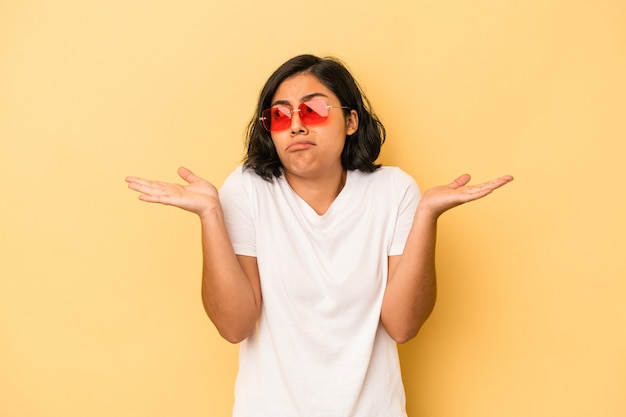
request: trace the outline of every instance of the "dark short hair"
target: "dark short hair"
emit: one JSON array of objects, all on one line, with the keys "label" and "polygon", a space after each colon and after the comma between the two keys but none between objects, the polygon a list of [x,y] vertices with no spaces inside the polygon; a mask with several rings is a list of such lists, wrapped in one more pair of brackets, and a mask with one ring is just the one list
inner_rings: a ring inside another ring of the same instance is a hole
[{"label": "dark short hair", "polygon": [[308,73],[314,76],[337,96],[342,106],[347,106],[343,113],[348,115],[351,110],[356,110],[358,117],[358,130],[347,137],[341,157],[343,169],[373,172],[381,166],[376,161],[386,137],[385,128],[372,110],[370,104],[359,85],[343,63],[334,57],[321,58],[313,55],[299,55],[285,62],[270,76],[260,93],[255,114],[248,125],[246,133],[247,152],[243,162],[245,168],[253,169],[259,176],[269,181],[282,176],[282,166],[269,132],[264,128],[260,120],[261,112],[270,107],[273,96],[280,85],[285,79],[295,74]]}]

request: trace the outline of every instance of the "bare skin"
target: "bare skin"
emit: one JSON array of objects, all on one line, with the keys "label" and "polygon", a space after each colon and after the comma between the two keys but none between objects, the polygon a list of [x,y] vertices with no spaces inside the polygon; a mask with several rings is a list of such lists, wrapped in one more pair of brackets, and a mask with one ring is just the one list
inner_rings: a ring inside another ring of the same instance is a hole
[{"label": "bare skin", "polygon": [[382,307],[381,320],[390,336],[398,343],[404,343],[415,337],[421,327],[432,312],[436,298],[435,250],[438,218],[446,211],[459,205],[482,198],[514,179],[510,176],[504,176],[485,183],[471,186],[467,185],[471,178],[467,173],[447,185],[434,187],[425,192],[417,208],[412,226],[402,255],[389,257],[389,276]]},{"label": "bare skin", "polygon": [[256,258],[235,255],[230,239],[227,233],[217,189],[207,181],[197,176],[185,168],[180,168],[178,172],[181,178],[186,181],[188,185],[182,185],[146,180],[135,177],[127,177],[128,187],[140,193],[139,199],[143,201],[175,206],[199,215],[201,225],[203,253],[203,265],[201,293],[205,310],[223,338],[233,343],[237,343],[245,339],[252,330],[260,314],[261,308],[261,293]]},{"label": "bare skin", "polygon": [[[303,123],[297,113],[291,118],[291,128],[278,132],[272,132],[272,138],[284,171],[285,177],[292,189],[320,215],[326,212],[343,187],[346,175],[340,160],[346,138],[358,129],[358,115],[354,109],[345,117],[342,110],[330,109],[328,120],[324,123],[309,126]],[[275,92],[272,102],[296,108],[301,103],[312,98],[324,98],[330,106],[340,106],[340,102],[336,95],[314,76],[306,73],[295,75],[284,80]]]},{"label": "bare skin", "polygon": [[[247,337],[253,329],[260,314],[262,299],[256,258],[235,255],[225,227],[217,190],[213,185],[185,168],[181,168],[177,171],[187,185],[146,180],[132,176],[126,178],[129,188],[139,192],[139,200],[173,206],[198,214],[201,222],[203,251],[202,298],[206,312],[224,338],[233,343],[238,343]],[[389,257],[389,277],[381,314],[381,320],[390,336],[399,343],[404,343],[415,336],[432,311],[436,296],[436,278],[434,262],[437,220],[441,214],[456,206],[482,198],[511,181],[512,176],[505,176],[477,185],[468,185],[471,176],[465,174],[446,185],[431,188],[425,192],[416,210],[414,223],[410,232],[403,255]]]},{"label": "bare skin", "polygon": [[[233,344],[242,341],[252,332],[260,315],[262,302],[257,258],[235,255],[227,232],[217,189],[210,183],[185,168],[180,168],[178,174],[188,184],[182,185],[130,177],[126,179],[130,188],[140,193],[139,200],[174,206],[197,214],[201,221],[203,254],[202,297],[205,310],[222,336]],[[478,185],[469,185],[470,175],[464,174],[448,184],[431,188],[424,193],[419,203],[403,254],[389,257],[389,274],[381,312],[381,321],[389,335],[398,343],[406,342],[415,336],[432,311],[436,297],[435,251],[438,218],[445,212],[459,205],[480,199],[513,180],[512,176],[504,176]],[[341,110],[332,109],[325,123],[309,126],[303,124],[297,112],[292,115],[290,128],[271,134],[288,183],[292,189],[320,215],[326,212],[345,184],[346,173],[341,164],[340,156],[347,136],[358,130],[359,119],[354,110],[345,115]],[[323,98],[330,106],[340,106],[339,99],[314,76],[305,73],[295,75],[284,80],[275,92],[272,102],[297,108],[299,104],[312,98]]]}]

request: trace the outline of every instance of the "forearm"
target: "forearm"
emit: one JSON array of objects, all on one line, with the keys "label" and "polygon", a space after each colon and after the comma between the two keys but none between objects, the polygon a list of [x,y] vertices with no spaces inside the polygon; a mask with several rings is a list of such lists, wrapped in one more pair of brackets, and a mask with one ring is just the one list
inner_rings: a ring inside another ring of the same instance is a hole
[{"label": "forearm", "polygon": [[203,259],[202,282],[202,299],[205,310],[221,335],[227,340],[233,343],[238,343],[247,337],[254,327],[260,313],[260,289],[253,281],[258,278],[252,270],[249,277],[236,256],[226,229],[221,208],[219,208],[201,216]]},{"label": "forearm", "polygon": [[436,291],[435,248],[436,244],[437,218],[425,210],[418,208],[402,255],[394,263],[390,271],[382,306],[381,317],[382,323],[391,337],[399,343],[407,342],[415,336],[432,311],[435,303]]},{"label": "forearm", "polygon": [[246,338],[253,329],[260,314],[261,302],[260,288],[256,258],[242,256],[238,258],[234,252],[226,227],[217,189],[209,183],[182,166],[177,172],[189,184],[183,185],[148,180],[131,176],[126,178],[130,188],[140,193],[139,200],[173,206],[197,214],[200,218],[202,229],[203,264],[202,281],[202,299],[205,310],[222,336],[229,341],[236,343]]}]

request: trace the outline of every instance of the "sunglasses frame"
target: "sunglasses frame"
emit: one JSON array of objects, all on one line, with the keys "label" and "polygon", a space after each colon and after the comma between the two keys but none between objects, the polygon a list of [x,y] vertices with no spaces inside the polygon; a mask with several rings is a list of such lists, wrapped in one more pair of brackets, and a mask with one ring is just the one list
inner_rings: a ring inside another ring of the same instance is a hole
[{"label": "sunglasses frame", "polygon": [[[308,125],[315,125],[323,123],[328,119],[328,113],[325,115],[321,115],[314,109],[317,107],[307,104],[310,103],[320,102],[324,104],[322,107],[327,111],[334,108],[343,109],[350,109],[346,106],[335,106],[329,105],[325,100],[317,98],[305,101],[300,104],[297,109],[291,109],[287,106],[283,105],[270,107],[262,111],[259,119],[265,130],[272,132],[276,132],[285,130],[289,128],[290,124],[280,129],[272,129],[271,119],[272,120],[271,114],[274,109],[287,109],[286,113],[280,110],[281,114],[287,117],[291,123],[293,113],[307,114],[302,112],[303,110],[310,109],[314,111],[322,120],[314,122],[302,120],[302,116],[300,116],[303,124]],[[306,115],[303,119],[307,119]]]}]

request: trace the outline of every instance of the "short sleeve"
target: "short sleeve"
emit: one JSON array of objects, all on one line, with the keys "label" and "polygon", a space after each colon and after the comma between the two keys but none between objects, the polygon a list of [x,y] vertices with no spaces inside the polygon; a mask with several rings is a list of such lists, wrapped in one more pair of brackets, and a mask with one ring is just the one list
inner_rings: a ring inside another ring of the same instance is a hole
[{"label": "short sleeve", "polygon": [[397,194],[399,199],[399,203],[397,207],[397,213],[393,237],[389,250],[389,256],[401,255],[403,253],[407,238],[412,225],[417,207],[421,197],[421,192],[415,180],[405,172],[398,169],[397,174],[394,178],[393,188]]},{"label": "short sleeve", "polygon": [[225,223],[235,253],[239,255],[252,256],[256,256],[256,238],[255,217],[252,208],[252,188],[248,177],[245,173],[242,167],[239,167],[227,177],[219,191],[220,201],[224,213]]}]

